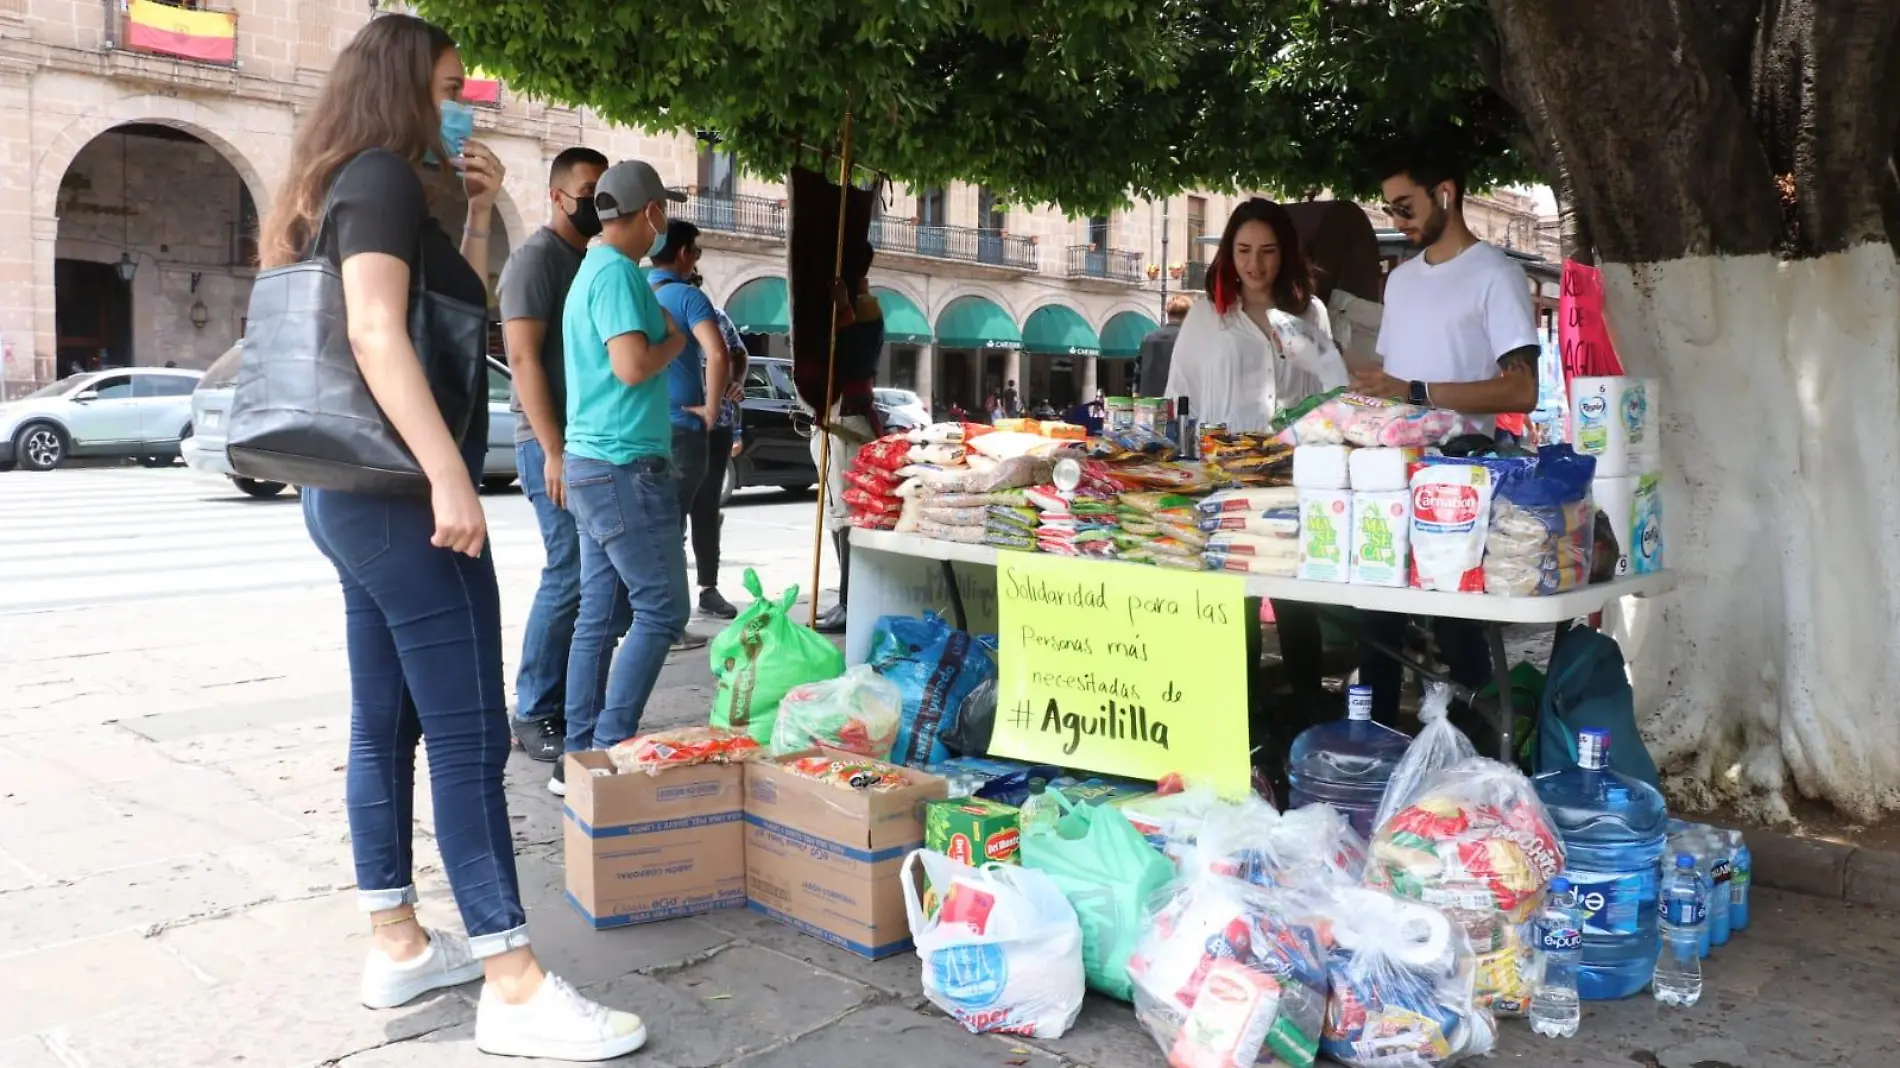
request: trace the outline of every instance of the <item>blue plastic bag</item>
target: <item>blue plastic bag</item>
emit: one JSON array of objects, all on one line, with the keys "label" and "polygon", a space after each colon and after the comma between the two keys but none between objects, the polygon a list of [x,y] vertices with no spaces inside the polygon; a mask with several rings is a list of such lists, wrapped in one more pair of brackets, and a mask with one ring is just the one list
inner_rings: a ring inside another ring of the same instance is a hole
[{"label": "blue plastic bag", "polygon": [[898,686],[903,695],[903,714],[891,760],[908,766],[922,767],[948,759],[950,754],[940,737],[954,728],[965,700],[982,684],[997,678],[996,662],[987,647],[966,632],[956,630],[935,613],[928,612],[921,618],[888,615],[877,621],[867,661],[876,672]]}]

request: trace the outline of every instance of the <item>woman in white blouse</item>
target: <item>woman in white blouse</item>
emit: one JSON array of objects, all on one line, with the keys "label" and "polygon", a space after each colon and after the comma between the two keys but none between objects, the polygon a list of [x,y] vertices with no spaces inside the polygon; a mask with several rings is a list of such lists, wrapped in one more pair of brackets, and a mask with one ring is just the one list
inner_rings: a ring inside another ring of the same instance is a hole
[{"label": "woman in white blouse", "polygon": [[1190,411],[1201,424],[1222,424],[1232,431],[1265,431],[1278,410],[1348,383],[1348,369],[1332,339],[1327,309],[1320,301],[1292,219],[1284,207],[1261,197],[1242,203],[1231,215],[1207,275],[1208,300],[1197,301],[1182,325],[1174,349],[1166,393],[1169,398],[1189,397]]}]

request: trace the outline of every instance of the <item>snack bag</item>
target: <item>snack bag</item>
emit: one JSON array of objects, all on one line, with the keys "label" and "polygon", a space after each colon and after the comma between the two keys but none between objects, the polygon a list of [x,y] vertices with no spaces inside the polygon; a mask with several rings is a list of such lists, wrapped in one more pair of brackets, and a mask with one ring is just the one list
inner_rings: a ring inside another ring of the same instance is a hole
[{"label": "snack bag", "polygon": [[868,759],[852,760],[818,754],[782,761],[780,765],[793,775],[828,784],[841,789],[882,792],[903,787],[907,781],[901,769],[887,763]]},{"label": "snack bag", "polygon": [[623,773],[641,772],[656,776],[668,769],[698,765],[748,762],[765,754],[757,741],[743,733],[706,726],[695,726],[650,732],[623,741],[610,748],[608,753],[617,770]]},{"label": "snack bag", "polygon": [[868,665],[856,665],[839,678],[804,684],[790,689],[781,700],[771,739],[771,752],[777,756],[797,752],[819,746],[881,760],[889,758],[901,720],[902,694],[896,685],[876,674]]},{"label": "snack bag", "polygon": [[[926,849],[910,853],[903,866],[902,881],[908,924],[920,959],[925,997],[973,1033],[997,1032],[1043,1039],[1060,1038],[1075,1022],[1085,999],[1082,934],[1074,908],[1046,874],[1012,865],[968,866]],[[916,869],[920,865],[931,889],[932,910],[919,900]]]},{"label": "snack bag", "polygon": [[1548,882],[1564,868],[1564,851],[1548,814],[1528,780],[1515,767],[1475,756],[1430,775],[1411,801],[1388,817],[1374,834],[1363,883],[1367,887],[1433,905],[1464,930],[1478,963],[1478,1002],[1501,1015],[1526,1014],[1535,977],[1534,925]]},{"label": "snack bag", "polygon": [[1224,805],[1209,812],[1202,824],[1192,859],[1198,869],[1264,888],[1322,893],[1359,884],[1366,861],[1366,845],[1343,814],[1329,805],[1310,805],[1280,814],[1267,802],[1252,798],[1237,804]]},{"label": "snack bag", "polygon": [[778,601],[766,601],[757,573],[748,567],[744,576],[745,587],[755,600],[709,643],[709,660],[717,684],[710,725],[744,732],[759,743],[770,743],[779,704],[787,692],[800,684],[834,678],[844,672],[844,656],[829,640],[791,619],[799,588],[791,586]]},{"label": "snack bag", "polygon": [[1495,1022],[1474,1000],[1474,961],[1466,935],[1431,906],[1368,890],[1348,889],[1339,891],[1329,904],[1331,945],[1328,966],[1328,1005],[1320,1048],[1330,1058],[1350,1068],[1438,1068],[1490,1052],[1496,1040]]}]

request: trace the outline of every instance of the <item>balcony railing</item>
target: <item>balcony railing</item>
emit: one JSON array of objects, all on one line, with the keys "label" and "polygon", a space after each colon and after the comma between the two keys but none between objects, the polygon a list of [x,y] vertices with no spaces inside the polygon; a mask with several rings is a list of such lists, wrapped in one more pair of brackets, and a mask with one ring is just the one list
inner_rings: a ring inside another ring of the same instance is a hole
[{"label": "balcony railing", "polygon": [[1088,245],[1072,245],[1065,250],[1065,276],[1072,279],[1084,278],[1099,279],[1138,285],[1145,279],[1140,253],[1132,250],[1104,249]]},{"label": "balcony railing", "polygon": [[689,193],[688,201],[672,209],[674,217],[691,221],[707,232],[784,240],[788,232],[788,212],[784,202],[755,196],[700,192]]},{"label": "balcony railing", "polygon": [[1036,271],[1039,266],[1035,242],[1030,238],[1010,235],[1000,230],[947,226],[932,226],[884,217],[872,219],[870,234],[872,244],[879,250],[922,257],[991,265],[1025,271]]}]

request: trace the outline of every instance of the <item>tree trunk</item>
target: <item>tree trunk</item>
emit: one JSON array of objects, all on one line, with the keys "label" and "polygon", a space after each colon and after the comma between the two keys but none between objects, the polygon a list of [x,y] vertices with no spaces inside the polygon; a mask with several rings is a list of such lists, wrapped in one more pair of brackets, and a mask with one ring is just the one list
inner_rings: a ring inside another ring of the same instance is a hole
[{"label": "tree trunk", "polygon": [[1604,268],[1610,325],[1629,373],[1659,380],[1667,561],[1681,583],[1671,596],[1622,606],[1617,631],[1632,662],[1642,726],[1678,801],[1741,800],[1782,817],[1789,788],[1863,819],[1900,808],[1900,704],[1890,698],[1900,684],[1900,274],[1893,246],[1900,194],[1892,163],[1900,121],[1900,4],[1879,0],[1597,0],[1587,4],[1493,0],[1505,77],[1536,138],[1555,146]]}]

